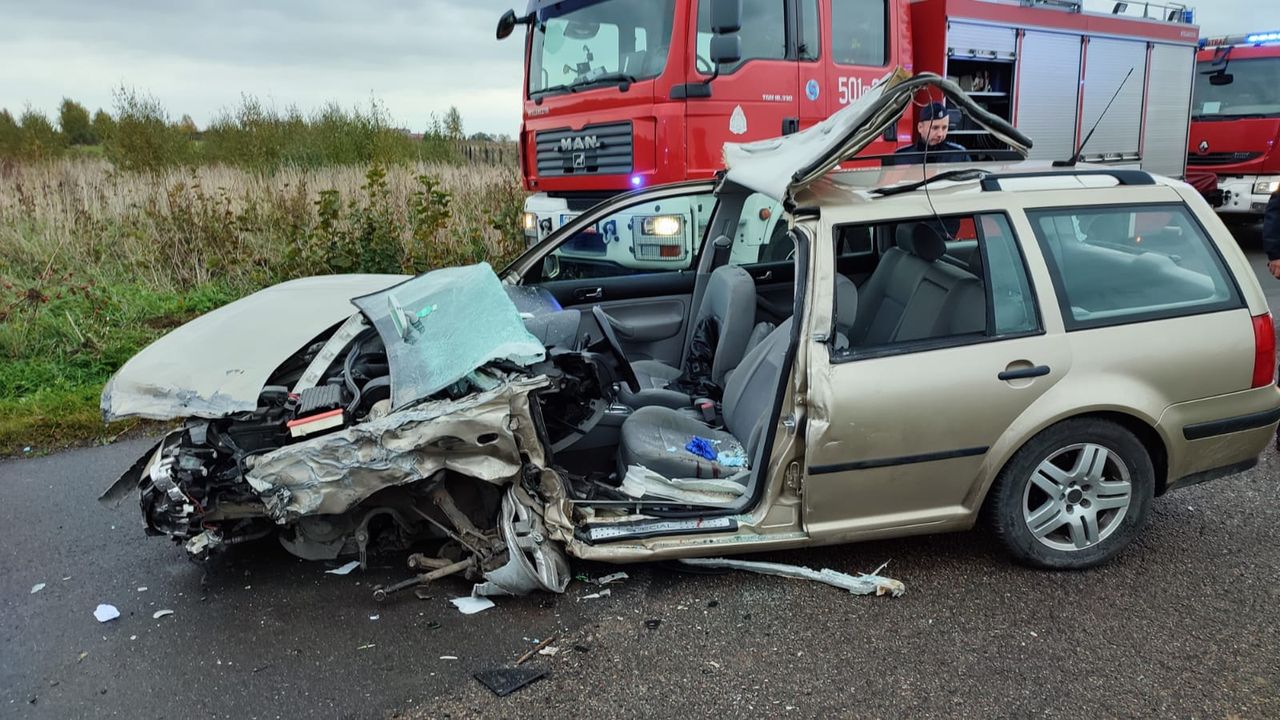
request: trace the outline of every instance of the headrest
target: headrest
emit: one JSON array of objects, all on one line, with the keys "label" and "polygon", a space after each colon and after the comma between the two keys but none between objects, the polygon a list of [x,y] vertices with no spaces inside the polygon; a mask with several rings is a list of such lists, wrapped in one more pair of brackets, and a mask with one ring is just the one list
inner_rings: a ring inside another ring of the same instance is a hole
[{"label": "headrest", "polygon": [[924,222],[898,224],[895,234],[896,244],[907,252],[930,262],[934,262],[943,256],[946,251],[945,240],[928,224]]},{"label": "headrest", "polygon": [[857,316],[858,292],[855,283],[844,275],[837,274],[835,284],[835,324],[839,330],[853,325]]}]

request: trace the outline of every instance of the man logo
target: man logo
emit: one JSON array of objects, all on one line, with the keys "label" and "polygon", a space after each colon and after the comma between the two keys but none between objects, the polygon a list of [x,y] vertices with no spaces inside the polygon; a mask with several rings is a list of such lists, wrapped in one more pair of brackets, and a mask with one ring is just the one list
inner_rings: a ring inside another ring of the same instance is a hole
[{"label": "man logo", "polygon": [[1199,144],[1198,149],[1199,153],[1203,155],[1207,153],[1209,149],[1209,144],[1206,140],[1202,140]]},{"label": "man logo", "polygon": [[567,137],[559,139],[559,149],[562,154],[566,154],[576,151],[581,151],[598,149],[602,146],[598,137],[594,135],[589,136]]}]

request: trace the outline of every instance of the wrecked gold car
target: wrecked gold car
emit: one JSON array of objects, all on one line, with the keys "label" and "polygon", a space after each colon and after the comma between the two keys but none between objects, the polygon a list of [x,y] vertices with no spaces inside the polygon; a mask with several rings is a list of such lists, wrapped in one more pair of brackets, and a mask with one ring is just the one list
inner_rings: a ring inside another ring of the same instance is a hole
[{"label": "wrecked gold car", "polygon": [[[111,500],[138,490],[147,531],[179,540],[196,559],[248,540],[275,534],[293,554],[314,559],[416,549],[409,563],[422,574],[380,594],[459,572],[475,580],[480,595],[565,589],[569,556],[614,562],[746,553],[970,528],[984,515],[1016,559],[1044,567],[1083,568],[1113,557],[1141,530],[1154,497],[1179,486],[1241,471],[1255,463],[1280,420],[1273,329],[1261,291],[1240,251],[1204,201],[1184,184],[1128,169],[1022,162],[1032,142],[939,77],[896,72],[843,111],[803,133],[725,149],[728,170],[713,182],[682,183],[619,196],[581,213],[498,275],[486,265],[438,270],[418,277],[342,276],[303,279],[264,290],[181,327],[125,364],[103,392],[104,415],[185,420],[104,494]],[[989,131],[1015,162],[836,169],[895,124],[915,95],[929,86]],[[634,253],[662,252],[664,227],[693,227],[701,241],[679,270],[644,272],[590,256],[605,243],[623,243]],[[680,219],[648,223],[637,206]]]}]

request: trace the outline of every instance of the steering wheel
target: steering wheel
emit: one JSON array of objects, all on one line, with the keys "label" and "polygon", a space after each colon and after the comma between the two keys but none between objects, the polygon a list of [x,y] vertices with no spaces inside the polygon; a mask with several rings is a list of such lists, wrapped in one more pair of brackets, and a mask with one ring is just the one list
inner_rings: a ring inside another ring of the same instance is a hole
[{"label": "steering wheel", "polygon": [[592,306],[593,315],[600,326],[605,339],[611,351],[619,363],[619,368],[623,380],[632,392],[639,392],[641,388],[638,379],[615,334],[610,319],[599,304]]}]

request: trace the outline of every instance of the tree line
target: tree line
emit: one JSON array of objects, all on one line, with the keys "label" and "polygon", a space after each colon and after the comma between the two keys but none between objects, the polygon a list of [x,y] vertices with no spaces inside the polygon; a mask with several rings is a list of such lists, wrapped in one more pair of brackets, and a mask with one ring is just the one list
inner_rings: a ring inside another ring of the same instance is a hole
[{"label": "tree line", "polygon": [[114,92],[114,113],[99,109],[91,114],[83,104],[65,97],[59,108],[56,123],[37,110],[28,108],[16,116],[7,109],[0,109],[0,161],[46,161],[72,155],[101,155],[121,169],[139,171],[157,170],[176,166],[218,163],[265,171],[284,166],[311,167],[373,163],[398,164],[421,161],[458,163],[482,161],[514,164],[515,146],[507,137],[477,133],[467,137],[458,108],[452,106],[441,116],[431,114],[421,134],[393,126],[384,107],[372,99],[366,107],[344,108],[333,102],[306,114],[293,105],[283,110],[266,106],[253,96],[245,95],[237,107],[221,111],[203,130],[186,114],[174,122],[160,102],[151,96],[122,86]]}]

